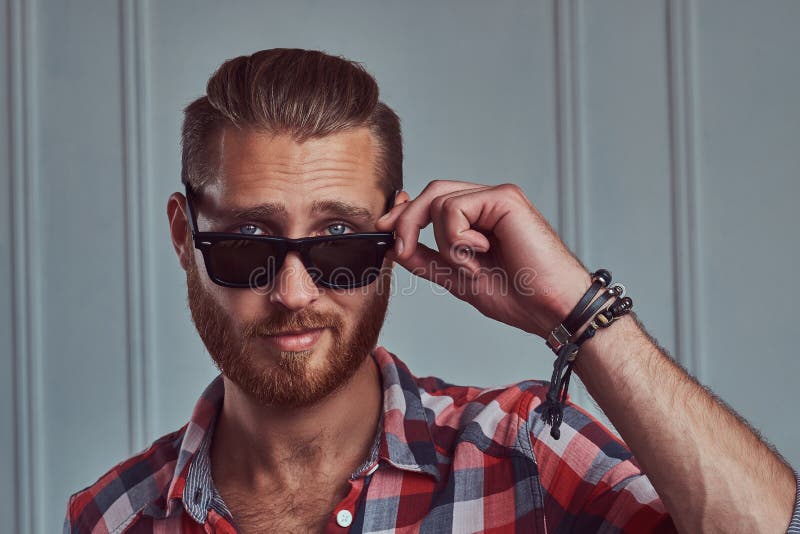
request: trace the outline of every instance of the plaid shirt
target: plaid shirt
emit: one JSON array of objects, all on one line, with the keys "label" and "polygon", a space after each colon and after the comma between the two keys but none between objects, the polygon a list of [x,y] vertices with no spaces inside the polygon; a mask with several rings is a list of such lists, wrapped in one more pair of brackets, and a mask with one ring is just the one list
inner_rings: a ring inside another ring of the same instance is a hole
[{"label": "plaid shirt", "polygon": [[[597,421],[571,403],[566,407],[560,440],[552,440],[540,414],[548,383],[539,381],[521,382],[507,387],[487,389],[450,385],[436,378],[415,378],[398,358],[379,346],[372,353],[381,370],[384,396],[383,415],[371,456],[350,479],[350,491],[330,514],[326,532],[570,532],[675,532],[675,528],[656,492],[627,448]],[[157,440],[145,451],[115,466],[94,484],[70,497],[64,533],[136,533],[141,532],[236,533],[232,516],[212,484],[208,448],[224,392],[222,378],[216,378],[199,399],[188,425]]]}]

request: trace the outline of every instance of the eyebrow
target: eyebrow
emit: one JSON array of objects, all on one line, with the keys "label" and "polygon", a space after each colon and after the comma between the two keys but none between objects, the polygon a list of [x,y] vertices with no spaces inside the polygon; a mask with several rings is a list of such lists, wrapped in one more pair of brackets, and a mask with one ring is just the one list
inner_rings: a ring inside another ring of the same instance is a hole
[{"label": "eyebrow", "polygon": [[372,218],[372,213],[366,208],[342,201],[334,200],[318,200],[312,202],[312,213],[317,214],[328,213],[346,218],[360,219],[364,221],[370,221]]},{"label": "eyebrow", "polygon": [[267,203],[261,205],[245,208],[231,208],[223,210],[220,214],[222,219],[239,221],[248,220],[265,220],[280,215],[285,216],[287,213],[286,207],[281,204],[275,203]]},{"label": "eyebrow", "polygon": [[[313,215],[328,214],[345,218],[361,220],[365,222],[372,220],[372,213],[366,208],[338,200],[317,200],[312,202],[311,211]],[[241,209],[235,208],[227,209],[221,213],[222,218],[235,221],[252,220],[266,220],[280,216],[286,217],[288,211],[284,205],[279,203],[268,203]]]}]

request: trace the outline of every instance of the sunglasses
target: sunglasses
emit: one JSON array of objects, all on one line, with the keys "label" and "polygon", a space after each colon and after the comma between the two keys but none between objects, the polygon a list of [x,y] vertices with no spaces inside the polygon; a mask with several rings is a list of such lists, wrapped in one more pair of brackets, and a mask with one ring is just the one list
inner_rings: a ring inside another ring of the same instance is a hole
[{"label": "sunglasses", "polygon": [[[222,286],[234,288],[250,288],[263,287],[272,282],[284,263],[287,253],[297,251],[305,267],[315,284],[331,289],[351,289],[368,285],[378,278],[385,254],[394,244],[394,233],[369,232],[293,239],[282,237],[198,231],[196,215],[191,200],[193,193],[186,183],[186,205],[194,246],[202,252],[207,273],[213,282]],[[388,197],[384,213],[388,212],[394,204],[397,190]]]}]

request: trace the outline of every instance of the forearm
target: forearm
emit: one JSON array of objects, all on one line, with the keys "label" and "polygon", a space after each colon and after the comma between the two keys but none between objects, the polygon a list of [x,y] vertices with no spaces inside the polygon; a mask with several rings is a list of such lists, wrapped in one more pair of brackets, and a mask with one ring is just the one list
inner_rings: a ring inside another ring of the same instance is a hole
[{"label": "forearm", "polygon": [[583,344],[574,369],[632,451],[663,501],[678,528],[684,532],[785,532],[794,506],[796,483],[792,470],[755,435],[748,426],[683,371],[656,346],[631,315],[627,315]]}]

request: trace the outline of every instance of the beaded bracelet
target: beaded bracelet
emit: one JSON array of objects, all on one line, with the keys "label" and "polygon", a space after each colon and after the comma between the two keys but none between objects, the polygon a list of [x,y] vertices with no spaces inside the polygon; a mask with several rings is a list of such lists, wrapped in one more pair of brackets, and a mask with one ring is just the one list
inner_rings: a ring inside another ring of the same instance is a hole
[{"label": "beaded bracelet", "polygon": [[[632,310],[633,300],[625,295],[625,287],[619,283],[610,285],[612,280],[611,273],[603,268],[592,274],[592,284],[566,319],[551,331],[545,343],[558,355],[554,363],[554,370],[543,407],[543,418],[551,427],[550,435],[557,441],[560,437],[560,426],[563,420],[563,412],[566,401],[568,389],[574,363],[581,345],[593,336],[599,328],[607,328],[620,317]],[[581,328],[589,320],[589,325],[581,334],[577,335]],[[600,298],[594,298],[601,292]]]}]

